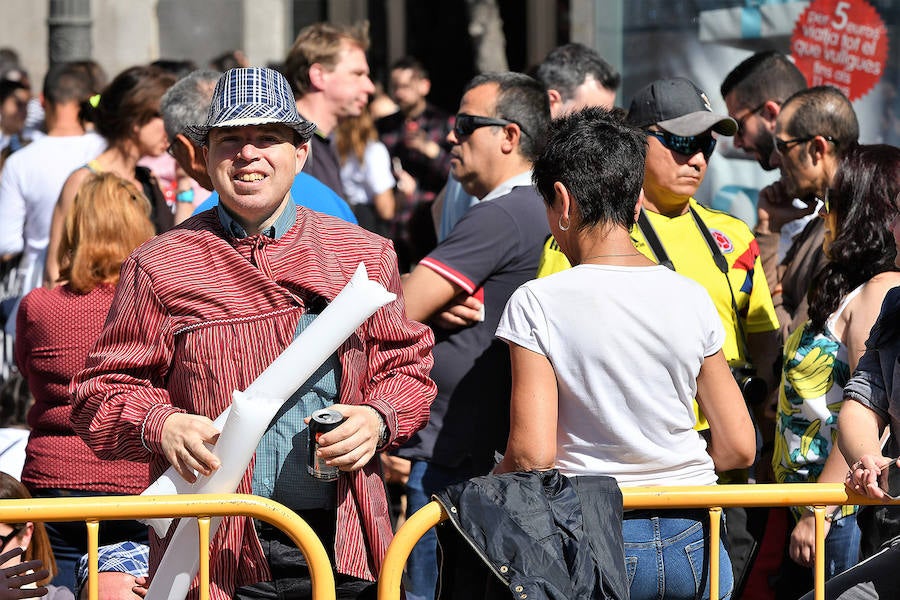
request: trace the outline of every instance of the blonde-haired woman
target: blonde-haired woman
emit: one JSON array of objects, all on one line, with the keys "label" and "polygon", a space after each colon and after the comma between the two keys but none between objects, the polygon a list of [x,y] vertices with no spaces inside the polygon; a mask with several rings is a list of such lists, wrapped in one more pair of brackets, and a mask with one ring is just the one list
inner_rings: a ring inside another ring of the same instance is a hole
[{"label": "blonde-haired woman", "polygon": [[[121,264],[131,251],[154,235],[148,200],[132,183],[108,172],[89,176],[80,187],[64,224],[58,257],[62,284],[54,289],[37,288],[24,297],[18,313],[14,355],[36,401],[28,413],[28,423],[31,428],[22,480],[35,497],[50,497],[140,493],[149,482],[147,465],[126,461],[103,461],[97,458],[70,426],[69,380],[81,368],[103,325],[112,302]],[[59,574],[54,583],[74,588],[74,569],[80,556],[87,551],[83,523],[51,523],[47,525],[59,567]],[[146,528],[134,521],[108,521],[101,525],[101,544],[146,539]]]},{"label": "blonde-haired woman", "polygon": [[366,108],[359,116],[345,118],[341,120],[336,131],[336,145],[341,162],[341,177],[347,199],[361,227],[383,236],[389,236],[390,224],[395,215],[396,207],[394,192],[396,181],[392,172],[391,161],[387,148],[379,140],[371,115]]}]

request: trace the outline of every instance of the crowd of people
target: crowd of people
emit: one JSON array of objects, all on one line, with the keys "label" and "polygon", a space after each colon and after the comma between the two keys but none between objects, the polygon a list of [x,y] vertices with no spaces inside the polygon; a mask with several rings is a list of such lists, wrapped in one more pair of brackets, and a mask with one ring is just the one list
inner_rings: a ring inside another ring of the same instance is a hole
[{"label": "crowd of people", "polygon": [[[95,62],[62,63],[49,69],[37,104],[26,73],[8,61],[0,75],[0,284],[4,330],[2,432],[0,491],[5,498],[138,494],[171,466],[188,483],[221,469],[214,420],[327,308],[363,263],[370,278],[397,296],[360,326],[285,403],[268,426],[235,491],[273,498],[301,516],[322,541],[335,568],[338,598],[370,598],[399,517],[409,516],[437,496],[468,524],[485,518],[487,488],[506,517],[540,522],[548,514],[563,544],[569,591],[599,586],[609,598],[710,598],[710,520],[706,510],[622,510],[606,499],[631,486],[838,482],[875,499],[885,498],[885,468],[900,454],[900,441],[879,442],[900,413],[893,386],[900,276],[900,148],[861,144],[853,104],[834,87],[811,87],[789,57],[774,51],[757,52],[724,76],[720,91],[728,114],[714,112],[707,93],[684,76],[647,81],[622,108],[614,106],[621,75],[592,49],[574,42],[552,50],[530,73],[480,73],[465,86],[452,116],[428,102],[431,81],[424,64],[409,56],[391,65],[385,89],[369,77],[367,27],[317,23],[303,29],[278,68],[251,66],[240,51],[225,53],[203,69],[186,60],[129,67],[109,80]],[[813,511],[802,505],[791,509],[726,509],[719,558],[719,597],[797,599],[811,592],[816,548]],[[312,581],[301,552],[284,533],[249,517],[225,517],[211,541],[209,594],[212,599],[309,598]],[[827,598],[891,598],[900,591],[895,564],[900,517],[890,506],[830,506],[825,521]],[[80,523],[0,523],[0,598],[85,595],[86,538]],[[100,528],[102,587],[116,598],[144,597],[172,537],[134,521],[112,521]],[[723,136],[781,178],[760,192],[754,227],[694,199]],[[410,599],[465,597],[478,581],[440,576],[438,535],[432,530],[414,546],[403,582]],[[499,552],[509,562],[488,577],[527,598],[555,586],[553,564],[467,533],[482,558]],[[576,519],[600,513],[616,525],[603,535],[613,549],[603,562]],[[311,414],[326,407],[341,414],[340,425],[309,442]],[[334,482],[316,477],[303,466],[316,459],[341,471]],[[539,495],[540,511],[523,498]],[[778,550],[761,562],[761,547]]]}]

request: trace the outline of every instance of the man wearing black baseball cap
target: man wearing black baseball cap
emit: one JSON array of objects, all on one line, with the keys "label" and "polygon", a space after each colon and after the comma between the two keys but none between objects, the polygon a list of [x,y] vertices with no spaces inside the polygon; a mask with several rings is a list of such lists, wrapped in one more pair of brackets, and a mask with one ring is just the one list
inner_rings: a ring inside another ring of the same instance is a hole
[{"label": "man wearing black baseball cap", "polygon": [[[730,136],[737,132],[737,124],[732,118],[714,112],[705,93],[686,78],[656,80],[636,93],[625,121],[646,131],[648,144],[645,168],[643,207],[631,236],[636,248],[648,256],[703,285],[716,305],[726,331],[724,354],[741,382],[753,364],[770,389],[774,389],[772,366],[777,348],[776,333],[778,322],[759,256],[759,248],[749,228],[737,218],[702,206],[692,197],[702,182],[716,145],[716,134]],[[752,544],[741,523],[746,516],[729,512],[730,553],[734,566],[736,588],[740,587],[742,575],[749,566]],[[720,481],[747,482],[747,473],[729,473],[720,475]],[[708,427],[702,415],[698,419],[698,430]],[[626,520],[625,535],[627,556],[629,539]],[[759,409],[763,398],[755,398]],[[760,426],[773,427],[771,421]]]}]

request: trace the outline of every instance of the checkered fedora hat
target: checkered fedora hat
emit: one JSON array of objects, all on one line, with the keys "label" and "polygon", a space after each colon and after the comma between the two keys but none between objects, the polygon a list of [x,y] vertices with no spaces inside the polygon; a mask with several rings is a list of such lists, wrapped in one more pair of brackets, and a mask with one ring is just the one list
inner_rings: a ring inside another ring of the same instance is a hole
[{"label": "checkered fedora hat", "polygon": [[206,144],[209,130],[213,128],[230,127],[276,123],[284,124],[295,130],[305,142],[309,139],[316,128],[315,124],[302,118],[297,111],[295,101],[288,82],[282,74],[272,69],[260,67],[231,69],[220,77],[215,88],[206,123],[189,125],[184,133],[201,146]]},{"label": "checkered fedora hat", "polygon": [[[98,552],[98,572],[117,572],[128,573],[136,577],[147,576],[149,569],[149,547],[143,544],[139,544],[131,541],[126,541],[118,543],[99,547]],[[89,574],[88,563],[88,555],[84,554],[79,560],[75,572],[75,594],[77,599],[82,589],[86,586]]]}]

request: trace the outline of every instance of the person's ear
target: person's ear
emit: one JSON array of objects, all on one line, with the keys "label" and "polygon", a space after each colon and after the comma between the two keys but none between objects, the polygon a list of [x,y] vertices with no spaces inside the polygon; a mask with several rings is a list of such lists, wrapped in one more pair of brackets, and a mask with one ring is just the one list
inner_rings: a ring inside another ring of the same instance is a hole
[{"label": "person's ear", "polygon": [[764,104],[759,113],[774,128],[775,121],[781,109],[781,105],[773,100],[769,100]]},{"label": "person's ear", "polygon": [[430,93],[431,85],[431,81],[426,78],[420,78],[418,84],[418,92],[422,97],[426,97]]},{"label": "person's ear", "polygon": [[34,532],[34,526],[33,522],[27,522],[19,534],[16,538],[18,545],[24,549],[27,549],[30,545]]},{"label": "person's ear", "polygon": [[521,143],[521,136],[525,134],[518,125],[511,123],[503,127],[503,132],[504,138],[501,144],[501,150],[507,154],[512,153]]},{"label": "person's ear", "polygon": [[554,208],[558,209],[559,215],[567,220],[570,220],[570,212],[572,208],[572,199],[568,190],[562,182],[556,181],[554,184]]},{"label": "person's ear", "polygon": [[314,63],[309,67],[308,76],[311,86],[320,90],[325,88],[325,78],[328,71],[324,66],[319,63]]},{"label": "person's ear", "polygon": [[831,143],[822,136],[815,136],[811,142],[809,149],[811,157],[814,163],[823,160],[825,156],[829,154]]},{"label": "person's ear", "polygon": [[547,92],[549,103],[551,116],[558,114],[563,104],[563,100],[562,100],[561,95],[557,90],[553,89],[548,89]]},{"label": "person's ear", "polygon": [[296,167],[295,176],[301,172],[304,165],[308,157],[310,150],[310,144],[308,141],[296,147],[295,157],[296,163]]}]

